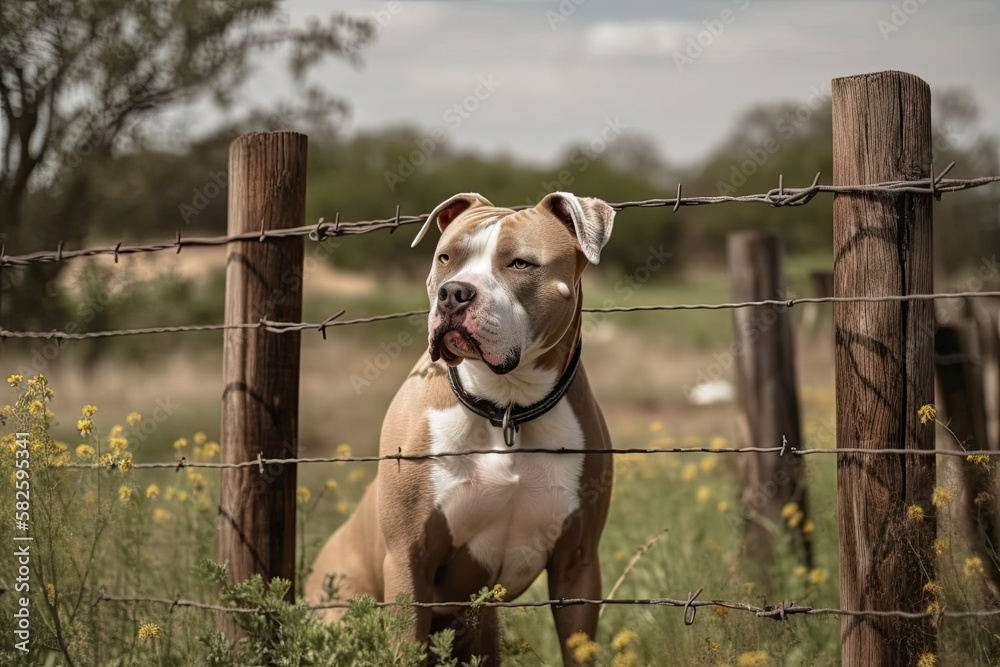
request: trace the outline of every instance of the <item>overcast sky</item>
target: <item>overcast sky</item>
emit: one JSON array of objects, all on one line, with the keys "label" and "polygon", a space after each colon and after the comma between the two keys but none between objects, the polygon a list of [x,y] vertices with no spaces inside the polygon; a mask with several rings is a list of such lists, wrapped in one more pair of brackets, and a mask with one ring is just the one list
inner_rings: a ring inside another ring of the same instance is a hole
[{"label": "overcast sky", "polygon": [[[450,145],[490,153],[503,152],[531,162],[550,163],[569,142],[596,139],[614,118],[628,133],[649,137],[669,162],[690,162],[727,136],[738,113],[756,102],[786,100],[804,104],[828,94],[831,78],[897,68],[923,77],[934,91],[951,86],[971,86],[984,112],[978,129],[1000,134],[1000,3],[934,0],[856,1],[727,0],[719,2],[659,2],[652,0],[579,0],[503,2],[399,2],[287,0],[288,19],[294,26],[336,10],[381,19],[377,40],[363,52],[364,66],[355,69],[341,61],[324,63],[312,78],[351,105],[347,131],[370,130],[406,123],[428,132],[440,127]],[[265,105],[289,90],[276,58],[251,77],[244,96]]]}]

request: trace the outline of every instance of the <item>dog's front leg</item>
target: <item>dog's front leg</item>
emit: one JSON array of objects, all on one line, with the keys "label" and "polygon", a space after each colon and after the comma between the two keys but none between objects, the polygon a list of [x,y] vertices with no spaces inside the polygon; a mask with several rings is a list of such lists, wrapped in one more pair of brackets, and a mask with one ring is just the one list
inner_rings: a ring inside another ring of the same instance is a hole
[{"label": "dog's front leg", "polygon": [[[547,567],[550,598],[555,600],[569,598],[599,599],[601,595],[601,576],[596,544],[592,546],[579,546],[575,548],[564,549],[556,548]],[[587,604],[562,607],[553,607],[552,611],[561,648],[564,665],[586,664],[576,661],[573,650],[567,646],[567,641],[573,633],[584,632],[591,640],[595,637],[599,613],[599,606]]]},{"label": "dog's front leg", "polygon": [[[399,554],[389,551],[384,560],[385,598],[386,602],[395,602],[399,594],[407,594],[413,602],[426,602],[431,600],[432,596],[431,584],[421,574],[408,554]],[[413,607],[414,622],[405,635],[405,639],[426,642],[430,632],[432,609],[425,607]]]}]

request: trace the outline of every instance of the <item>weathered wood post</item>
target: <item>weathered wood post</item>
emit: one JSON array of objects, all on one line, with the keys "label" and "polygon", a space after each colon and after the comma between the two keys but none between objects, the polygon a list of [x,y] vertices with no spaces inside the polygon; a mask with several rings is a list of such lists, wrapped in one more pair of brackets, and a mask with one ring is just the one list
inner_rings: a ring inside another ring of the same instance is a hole
[{"label": "weathered wood post", "polygon": [[[300,333],[275,333],[255,328],[226,331],[224,341],[224,386],[222,402],[221,446],[223,463],[249,462],[259,458],[293,458],[297,456]],[[228,564],[230,582],[239,582],[259,573],[267,581],[277,576],[295,582],[296,466],[265,465],[263,470],[256,466],[221,470],[218,560]],[[229,169],[228,232],[234,234],[282,229],[304,225],[306,178],[307,136],[292,131],[245,134],[231,143]],[[252,239],[230,244],[227,259],[225,324],[257,323],[262,319],[297,322],[301,320],[304,241],[301,237]],[[220,626],[231,638],[239,635],[233,623],[221,618]]]},{"label": "weathered wood post", "polygon": [[[983,380],[974,337],[974,322],[964,320],[954,324],[940,324],[935,335],[935,367],[941,406],[940,414],[959,443],[949,443],[955,448],[969,450],[982,450],[993,449],[987,436],[987,427]],[[990,463],[950,458],[946,467],[958,477],[958,505],[952,517],[958,518],[959,526],[957,533],[963,537],[971,550],[981,558],[991,585],[982,597],[984,605],[994,605],[1000,598],[1000,572],[994,563],[992,556],[1000,545],[1000,533],[993,491],[994,475]]]},{"label": "weathered wood post", "polygon": [[[838,486],[840,606],[847,610],[923,612],[929,601],[923,586],[936,576],[931,548],[935,533],[935,519],[930,497],[935,481],[935,460],[932,455],[840,454],[838,458]],[[884,448],[933,449],[934,424],[920,424],[918,408],[933,401],[933,309],[931,301],[834,303],[837,439],[839,448],[879,449]],[[833,80],[833,184],[864,184],[929,177],[932,151],[929,86],[916,76],[890,71]],[[932,291],[932,216],[930,195],[909,193],[879,194],[836,194],[834,200],[834,275],[835,297],[908,295]],[[930,620],[844,616],[841,620],[842,664],[852,666],[911,665],[936,647],[936,632]]]},{"label": "weathered wood post", "polygon": [[[768,305],[733,310],[734,340],[731,352],[734,359],[737,411],[737,447],[778,447],[786,439],[790,446],[801,446],[799,408],[794,361],[794,344],[789,310],[786,306]],[[768,582],[767,567],[773,560],[772,536],[775,528],[784,529],[805,563],[812,565],[811,543],[803,529],[808,519],[804,468],[801,457],[776,453],[752,453],[738,456],[743,524],[743,551],[748,560],[758,566],[762,581]],[[782,244],[776,236],[753,231],[728,234],[727,251],[733,302],[788,298],[784,281]],[[796,504],[796,510],[783,517],[783,507]]]}]

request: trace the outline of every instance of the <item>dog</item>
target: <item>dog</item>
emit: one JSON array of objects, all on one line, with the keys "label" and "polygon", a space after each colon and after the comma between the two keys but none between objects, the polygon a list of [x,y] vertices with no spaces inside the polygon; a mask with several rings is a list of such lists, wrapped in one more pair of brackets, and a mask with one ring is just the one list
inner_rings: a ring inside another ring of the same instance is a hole
[{"label": "dog", "polygon": [[[534,207],[517,211],[496,207],[478,193],[457,194],[434,208],[414,241],[414,247],[435,222],[441,234],[427,282],[429,301],[428,348],[393,399],[381,428],[380,455],[431,455],[478,454],[414,461],[384,460],[353,515],[323,545],[305,585],[305,598],[313,603],[324,602],[331,576],[339,599],[368,595],[379,601],[394,601],[399,593],[423,603],[466,601],[484,587],[503,586],[506,601],[515,599],[545,570],[550,599],[602,597],[598,544],[608,512],[613,476],[611,456],[587,453],[611,448],[608,430],[581,363],[581,276],[588,264],[597,264],[612,229],[615,210],[602,200],[558,192],[546,196]],[[416,607],[410,638],[425,641],[429,634],[447,627],[456,628],[455,657],[486,656],[488,665],[499,665],[500,635],[496,607],[481,608],[474,624],[466,627],[463,607]],[[578,631],[595,636],[598,614],[596,604],[552,608],[564,664],[577,664],[565,640]],[[581,454],[520,453],[519,450],[580,450]],[[328,610],[327,619],[339,618],[343,610]]]}]

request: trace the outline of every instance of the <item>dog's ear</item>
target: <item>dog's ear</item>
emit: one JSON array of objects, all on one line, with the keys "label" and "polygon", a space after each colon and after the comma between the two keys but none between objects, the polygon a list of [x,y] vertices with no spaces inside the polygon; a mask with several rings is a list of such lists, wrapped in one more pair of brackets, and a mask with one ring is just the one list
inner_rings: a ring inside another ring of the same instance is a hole
[{"label": "dog's ear", "polygon": [[611,234],[616,211],[604,201],[596,198],[579,198],[570,193],[554,192],[542,199],[536,207],[551,212],[576,238],[586,258],[593,264],[599,264],[601,251],[609,239]]},{"label": "dog's ear", "polygon": [[436,221],[441,232],[461,214],[470,208],[481,206],[494,206],[488,200],[477,193],[462,193],[455,195],[437,206],[430,214],[411,245],[413,248],[422,240],[432,223]]}]

